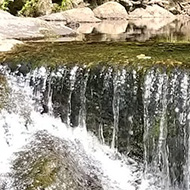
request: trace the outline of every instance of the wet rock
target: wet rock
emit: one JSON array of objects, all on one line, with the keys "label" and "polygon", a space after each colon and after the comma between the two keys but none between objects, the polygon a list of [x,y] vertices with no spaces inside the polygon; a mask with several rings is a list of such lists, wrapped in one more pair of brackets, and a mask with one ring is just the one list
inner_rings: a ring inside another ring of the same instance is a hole
[{"label": "wet rock", "polygon": [[155,4],[151,6],[147,6],[146,8],[140,8],[136,9],[129,14],[129,18],[171,18],[175,19],[175,17],[172,13],[167,10],[163,8],[158,5]]},{"label": "wet rock", "polygon": [[19,39],[41,38],[53,36],[62,36],[73,35],[74,31],[71,29],[63,25],[64,24],[58,25],[55,22],[49,23],[40,19],[36,18],[25,18],[15,17],[9,14],[2,12],[2,18],[0,12],[0,35],[4,36],[4,38]]},{"label": "wet rock", "polygon": [[69,10],[62,12],[62,15],[66,18],[67,22],[76,22],[91,23],[100,22],[100,20],[96,18],[92,10],[91,9],[86,7],[87,8],[78,8]]},{"label": "wet rock", "polygon": [[[97,175],[94,173],[95,169],[93,166],[90,171],[90,167],[87,162],[84,169],[81,163],[85,163],[86,160],[85,155],[86,154],[82,155],[83,149],[82,144],[80,148],[80,143],[78,143],[78,155],[74,155],[73,151],[76,145],[71,142],[60,139],[53,136],[44,131],[40,131],[35,135],[35,139],[27,146],[25,150],[17,153],[16,158],[13,162],[12,175],[13,181],[13,185],[16,190],[31,190],[51,188],[53,190],[66,190],[70,189],[75,190],[103,190],[103,189]],[[78,160],[80,153],[84,158],[84,160]]]},{"label": "wet rock", "polygon": [[96,17],[100,18],[101,19],[127,19],[128,17],[128,15],[125,9],[125,7],[124,7],[120,4],[116,2],[106,2],[108,3],[104,3],[104,4],[99,6],[93,10],[94,13]]}]

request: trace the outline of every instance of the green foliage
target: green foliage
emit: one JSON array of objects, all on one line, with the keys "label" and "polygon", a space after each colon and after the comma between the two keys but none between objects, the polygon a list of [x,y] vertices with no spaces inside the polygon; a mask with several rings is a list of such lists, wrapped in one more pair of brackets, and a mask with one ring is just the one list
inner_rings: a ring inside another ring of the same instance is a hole
[{"label": "green foliage", "polygon": [[14,0],[3,0],[3,2],[4,3],[0,4],[0,9],[7,11],[9,11],[9,10],[8,6],[10,2],[14,2]]},{"label": "green foliage", "polygon": [[27,0],[23,7],[22,8],[18,13],[19,17],[20,15],[27,16],[35,16],[33,17],[38,16],[37,11],[37,4],[38,0]]}]

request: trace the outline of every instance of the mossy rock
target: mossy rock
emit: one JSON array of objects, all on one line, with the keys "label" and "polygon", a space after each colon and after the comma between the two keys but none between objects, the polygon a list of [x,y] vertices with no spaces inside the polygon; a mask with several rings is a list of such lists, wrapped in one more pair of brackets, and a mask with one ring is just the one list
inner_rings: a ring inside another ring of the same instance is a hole
[{"label": "mossy rock", "polygon": [[83,169],[79,166],[75,159],[76,159],[77,155],[75,156],[71,155],[71,152],[66,141],[57,138],[50,135],[44,131],[40,131],[35,135],[35,139],[30,144],[26,146],[24,151],[16,152],[16,158],[13,162],[12,173],[13,185],[16,190],[29,190],[44,189],[49,188],[57,190],[93,190],[102,190],[101,184],[97,177],[85,173],[85,168]]},{"label": "mossy rock", "polygon": [[5,76],[1,75],[0,76],[0,110],[7,104],[8,100],[9,90]]}]

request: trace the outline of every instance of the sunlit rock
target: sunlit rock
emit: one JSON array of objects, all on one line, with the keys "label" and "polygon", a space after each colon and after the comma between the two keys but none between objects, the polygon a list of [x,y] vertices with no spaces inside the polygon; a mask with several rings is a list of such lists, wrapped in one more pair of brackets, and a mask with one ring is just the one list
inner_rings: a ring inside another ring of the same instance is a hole
[{"label": "sunlit rock", "polygon": [[128,15],[125,9],[125,7],[124,7],[120,4],[116,2],[111,2],[113,1],[105,3],[104,4],[99,6],[93,10],[94,14],[95,14],[95,16],[101,19],[127,19],[128,17]]},{"label": "sunlit rock", "polygon": [[151,30],[153,32],[158,30],[162,28],[167,25],[168,25],[174,21],[174,19],[172,18],[138,18],[140,19],[136,19],[132,20],[132,23],[136,25],[138,27],[144,27],[148,30]]},{"label": "sunlit rock", "polygon": [[40,19],[42,19],[48,21],[61,21],[66,23],[66,19],[67,21],[66,17],[61,13],[63,12],[57,12],[59,13],[54,13],[40,17]]},{"label": "sunlit rock", "polygon": [[175,18],[175,17],[172,13],[165,9],[159,6],[160,5],[153,4],[152,6],[148,6],[145,8],[138,8],[136,9],[132,12],[130,12],[129,17],[130,18],[168,18],[172,17],[170,18]]},{"label": "sunlit rock", "polygon": [[97,18],[95,16],[93,12],[90,8],[84,7],[86,8],[77,8],[69,10],[62,12],[62,15],[66,18],[67,22],[81,22],[90,23],[95,22],[99,22],[101,21]]},{"label": "sunlit rock", "polygon": [[10,39],[1,39],[1,36],[0,38],[0,52],[4,52],[9,51],[16,45],[18,44],[22,44],[22,42],[18,40]]},{"label": "sunlit rock", "polygon": [[76,33],[71,29],[67,27],[62,24],[57,24],[53,22],[51,23],[41,20],[37,18],[25,18],[15,17],[9,14],[7,14],[3,12],[3,17],[0,17],[0,35],[2,35],[6,37],[7,38],[21,39],[40,38],[48,37],[53,36],[63,36],[72,35]]}]

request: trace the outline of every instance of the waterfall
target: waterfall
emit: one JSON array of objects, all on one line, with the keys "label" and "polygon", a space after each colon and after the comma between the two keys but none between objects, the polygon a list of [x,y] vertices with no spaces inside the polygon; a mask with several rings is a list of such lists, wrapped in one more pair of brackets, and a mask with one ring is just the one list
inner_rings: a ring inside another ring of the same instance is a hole
[{"label": "waterfall", "polygon": [[[74,128],[69,127],[67,122],[65,125],[59,118],[55,118],[52,114],[46,113],[42,113],[45,92],[49,93],[49,99],[53,95],[45,88],[49,88],[49,85],[43,85],[45,80],[49,84],[51,78],[46,69],[42,67],[33,71],[26,76],[19,76],[15,73],[10,73],[5,70],[5,68],[1,68],[1,71],[6,79],[9,90],[9,102],[1,111],[0,121],[1,125],[0,132],[1,149],[4,153],[0,159],[0,182],[0,188],[8,190],[23,189],[27,189],[26,181],[22,183],[21,179],[13,176],[12,165],[14,160],[19,152],[25,152],[35,150],[37,150],[37,145],[44,136],[50,140],[49,142],[57,141],[56,138],[60,139],[60,142],[64,141],[64,144],[58,144],[57,147],[68,147],[68,154],[72,155],[73,163],[77,160],[78,169],[83,168],[87,175],[93,176],[96,175],[97,179],[101,181],[101,186],[106,190],[116,189],[120,190],[124,190],[127,188],[133,190],[137,184],[134,184],[139,172],[136,173],[137,163],[115,152],[107,146],[99,143],[96,137],[91,134],[87,133],[85,128],[78,127]],[[48,189],[66,188],[64,184],[57,182]],[[37,158],[43,155],[35,155],[34,153],[33,159],[37,156]],[[38,85],[42,83],[42,88],[37,88]],[[84,116],[85,110],[82,110],[82,114],[81,117]],[[23,172],[27,173],[27,167]],[[122,175],[118,177],[117,172]],[[85,89],[85,83],[82,89]],[[43,144],[41,149],[45,148]],[[92,181],[87,183],[93,184]],[[82,102],[86,102],[83,98]],[[22,163],[27,164],[27,161]],[[51,76],[54,76],[53,72]]]},{"label": "waterfall", "polygon": [[[144,69],[127,66],[123,66],[116,68],[109,66],[102,66],[98,65],[91,67],[75,65],[54,67],[40,67],[32,70],[24,75],[17,70],[12,73],[7,66],[1,66],[0,70],[3,81],[0,90],[0,147],[4,154],[0,158],[0,189],[12,190],[23,189],[22,180],[13,175],[16,171],[14,167],[19,155],[26,154],[26,158],[33,163],[37,163],[38,154],[40,159],[49,154],[56,160],[56,154],[61,160],[56,161],[61,169],[56,181],[49,189],[64,189],[68,184],[63,180],[65,175],[74,184],[78,183],[78,190],[82,189],[127,190],[189,190],[190,176],[190,136],[190,108],[190,71],[186,68],[170,68],[158,66]],[[56,164],[52,163],[51,167],[55,170]],[[23,162],[27,167],[30,162]],[[25,180],[28,184],[31,180]],[[67,164],[63,163],[66,158]],[[68,168],[68,173],[64,175]],[[25,175],[19,170],[21,175]]]}]

